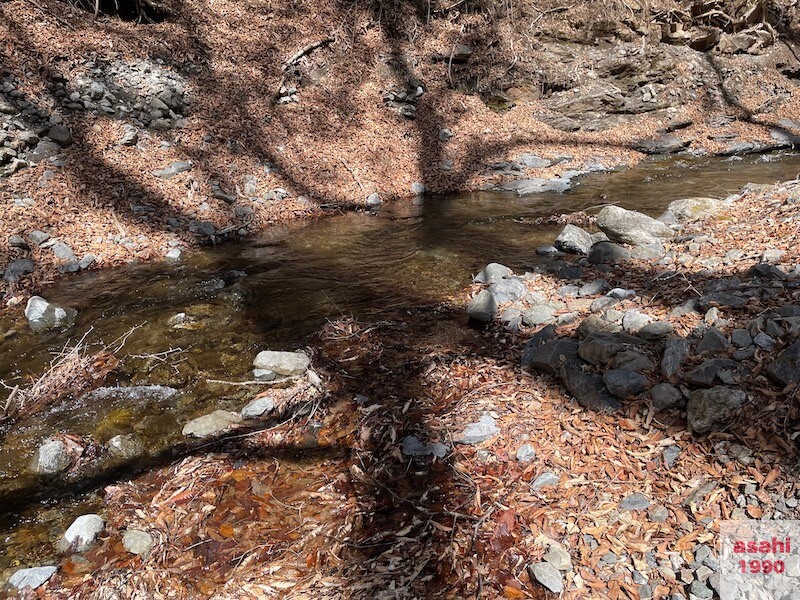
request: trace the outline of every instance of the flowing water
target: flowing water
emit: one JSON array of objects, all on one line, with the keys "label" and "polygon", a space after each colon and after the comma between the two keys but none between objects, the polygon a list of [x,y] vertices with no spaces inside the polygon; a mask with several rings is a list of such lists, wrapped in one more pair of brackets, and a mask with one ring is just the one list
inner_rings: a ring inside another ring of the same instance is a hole
[{"label": "flowing water", "polygon": [[[375,214],[353,213],[272,231],[261,238],[196,251],[181,262],[141,265],[66,277],[41,294],[50,301],[80,310],[76,325],[67,332],[32,333],[22,317],[0,320],[0,376],[10,387],[43,373],[57,351],[82,338],[93,351],[130,332],[119,355],[123,362],[114,375],[120,385],[163,384],[181,390],[171,398],[129,398],[90,403],[70,398],[0,435],[0,508],[44,486],[28,468],[37,445],[56,432],[88,437],[101,445],[117,434],[136,434],[151,455],[179,442],[185,421],[218,408],[238,410],[251,390],[208,383],[207,379],[250,380],[252,360],[260,349],[291,350],[302,348],[326,320],[347,316],[377,320],[385,310],[437,303],[464,288],[484,263],[496,261],[520,270],[536,261],[536,247],[552,243],[561,226],[531,224],[539,217],[588,209],[610,202],[657,216],[674,199],[697,196],[725,197],[749,182],[768,183],[796,178],[800,172],[800,153],[738,159],[675,159],[647,162],[629,170],[584,176],[565,194],[539,194],[525,197],[487,192],[427,198],[385,207]],[[75,515],[100,507],[100,500],[91,494],[67,500],[15,503],[12,511],[0,509],[0,573],[15,565],[35,564],[53,555],[53,544]],[[173,316],[185,312],[185,321],[176,325]]]}]

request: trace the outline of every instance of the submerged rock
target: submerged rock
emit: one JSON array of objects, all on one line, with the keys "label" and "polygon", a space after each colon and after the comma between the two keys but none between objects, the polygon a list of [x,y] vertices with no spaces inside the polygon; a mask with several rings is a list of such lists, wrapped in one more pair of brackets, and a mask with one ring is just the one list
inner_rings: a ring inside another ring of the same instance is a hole
[{"label": "submerged rock", "polygon": [[88,514],[77,517],[69,527],[57,544],[57,549],[61,552],[71,551],[80,553],[88,549],[95,541],[97,537],[103,530],[105,526],[103,519],[98,514]]},{"label": "submerged rock", "polygon": [[303,352],[261,351],[256,357],[253,363],[254,369],[259,369],[272,371],[279,375],[288,376],[302,375],[309,367],[311,363],[310,357]]},{"label": "submerged rock", "polygon": [[275,405],[274,399],[270,396],[264,396],[253,400],[240,410],[240,414],[243,419],[253,419],[258,418],[270,412],[274,409]]},{"label": "submerged rock", "polygon": [[60,440],[49,440],[40,446],[35,453],[32,462],[32,467],[35,472],[42,475],[54,475],[60,473],[70,466],[71,461],[68,449],[65,443]]},{"label": "submerged rock", "polygon": [[184,427],[182,431],[183,435],[199,438],[208,437],[225,431],[233,424],[241,421],[242,417],[237,413],[221,410],[217,410],[212,413],[199,417],[188,422]]},{"label": "submerged rock", "polygon": [[38,332],[58,328],[67,328],[73,325],[78,312],[74,309],[69,307],[61,307],[50,303],[42,297],[34,296],[28,300],[25,311],[25,315],[32,330]]},{"label": "submerged rock", "polygon": [[144,451],[142,444],[134,435],[129,434],[127,435],[117,435],[108,440],[107,445],[110,454],[117,458],[126,459],[130,459],[138,457],[142,455]]}]

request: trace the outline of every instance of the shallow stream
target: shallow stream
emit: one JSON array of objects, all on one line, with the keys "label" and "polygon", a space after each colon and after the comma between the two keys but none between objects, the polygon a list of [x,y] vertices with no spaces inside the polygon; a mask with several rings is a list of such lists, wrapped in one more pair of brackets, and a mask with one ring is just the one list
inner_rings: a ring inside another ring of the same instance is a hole
[{"label": "shallow stream", "polygon": [[[161,384],[181,390],[176,396],[105,401],[89,406],[77,399],[51,407],[22,426],[0,433],[0,502],[41,485],[29,467],[34,451],[43,440],[57,432],[89,437],[101,445],[116,435],[133,433],[142,441],[147,453],[155,454],[181,440],[181,429],[186,420],[219,408],[238,410],[253,390],[207,383],[207,379],[250,380],[253,358],[260,349],[291,350],[302,348],[326,320],[347,316],[378,320],[385,311],[440,302],[463,289],[486,262],[498,261],[518,270],[537,262],[536,247],[552,243],[561,226],[531,224],[536,218],[598,207],[609,202],[656,215],[675,199],[697,196],[725,197],[749,182],[772,183],[800,175],[800,153],[731,159],[682,159],[647,162],[631,169],[584,176],[565,194],[546,193],[527,196],[483,192],[421,199],[384,207],[376,213],[350,213],[316,222],[277,229],[259,238],[207,248],[187,256],[182,262],[141,265],[66,277],[41,294],[50,301],[80,310],[76,325],[68,331],[34,334],[22,318],[0,320],[0,376],[9,386],[22,385],[45,370],[56,352],[82,338],[93,352],[130,332],[118,356],[123,361],[115,376],[120,385]],[[10,513],[0,508],[0,572],[18,565],[36,565],[54,555],[54,543],[75,516],[101,505],[92,494],[55,503],[42,500]],[[174,316],[185,312],[184,322],[176,324]]]}]

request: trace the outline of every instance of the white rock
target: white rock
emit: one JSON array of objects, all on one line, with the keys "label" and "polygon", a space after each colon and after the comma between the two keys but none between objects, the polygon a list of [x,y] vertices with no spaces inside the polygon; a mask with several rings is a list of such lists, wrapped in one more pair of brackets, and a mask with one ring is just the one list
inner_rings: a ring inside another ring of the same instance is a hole
[{"label": "white rock", "polygon": [[47,582],[57,570],[57,567],[51,566],[39,567],[21,569],[15,572],[8,580],[9,585],[20,590],[27,587],[35,589]]},{"label": "white rock", "polygon": [[311,361],[307,354],[300,352],[261,351],[256,357],[253,364],[255,369],[269,370],[281,375],[288,376],[301,375],[309,368]]},{"label": "white rock", "polygon": [[72,550],[76,552],[83,552],[93,544],[97,537],[104,530],[104,521],[98,514],[88,514],[77,517],[69,527],[59,541],[57,545],[59,551],[64,552],[68,550]]}]

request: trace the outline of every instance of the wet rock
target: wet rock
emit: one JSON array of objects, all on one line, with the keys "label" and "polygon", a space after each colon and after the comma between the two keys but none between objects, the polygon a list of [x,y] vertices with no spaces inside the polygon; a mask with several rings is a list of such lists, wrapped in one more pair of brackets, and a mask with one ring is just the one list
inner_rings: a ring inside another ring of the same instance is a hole
[{"label": "wet rock", "polygon": [[603,380],[610,393],[619,398],[624,399],[637,395],[646,390],[649,384],[648,379],[644,376],[637,372],[624,369],[613,369],[604,373]]},{"label": "wet rock", "polygon": [[488,323],[492,322],[497,317],[497,303],[493,295],[489,290],[481,290],[470,302],[467,307],[467,314],[471,320],[479,322]]},{"label": "wet rock", "polygon": [[129,552],[141,556],[144,560],[148,557],[151,551],[154,541],[151,535],[144,531],[136,529],[127,529],[122,538],[123,547]]},{"label": "wet rock", "polygon": [[415,436],[407,436],[403,439],[401,451],[404,456],[417,456],[421,457],[428,456],[434,456],[438,458],[444,458],[447,454],[447,447],[443,444],[438,442],[432,443],[423,443]]},{"label": "wet rock", "polygon": [[50,127],[47,133],[47,137],[63,147],[66,147],[71,145],[73,141],[72,133],[68,127],[58,124]]},{"label": "wet rock", "polygon": [[42,567],[38,567],[21,569],[12,574],[7,583],[12,587],[21,590],[25,588],[29,588],[34,589],[38,588],[48,581],[57,571],[57,567],[53,566],[46,566]]},{"label": "wet rock", "polygon": [[663,135],[655,139],[649,140],[640,140],[634,145],[634,149],[646,154],[654,155],[663,154],[671,154],[679,152],[690,144],[691,140],[682,140],[675,136],[667,135]]},{"label": "wet rock", "polygon": [[117,435],[108,440],[107,445],[110,454],[117,458],[128,460],[142,456],[145,451],[140,441],[133,435]]},{"label": "wet rock", "polygon": [[691,221],[709,218],[718,215],[722,210],[724,206],[722,200],[711,198],[697,197],[677,200],[670,203],[667,209],[670,212],[680,221]]},{"label": "wet rock", "polygon": [[103,530],[105,525],[103,520],[98,514],[88,514],[77,517],[69,527],[57,544],[58,551],[63,553],[68,551],[80,553],[88,549],[95,541],[97,537]]},{"label": "wet rock", "polygon": [[548,325],[556,323],[556,318],[555,314],[557,310],[555,307],[549,304],[536,304],[524,312],[522,319],[523,323],[529,326]]},{"label": "wet rock", "polygon": [[194,419],[190,421],[183,427],[182,435],[200,438],[208,437],[226,431],[232,424],[240,422],[242,418],[239,414],[222,410],[218,410]]},{"label": "wet rock", "polygon": [[270,396],[266,396],[254,399],[241,409],[240,414],[243,419],[256,419],[273,410],[275,406],[274,399]]},{"label": "wet rock", "polygon": [[645,510],[650,506],[650,502],[642,493],[634,493],[624,498],[620,503],[618,507],[622,510]]},{"label": "wet rock", "polygon": [[539,491],[547,487],[552,487],[558,485],[559,481],[559,477],[555,474],[551,472],[547,471],[538,476],[531,484],[531,489],[535,491]]},{"label": "wet rock", "polygon": [[793,343],[778,354],[775,360],[770,363],[766,369],[767,375],[775,382],[782,386],[786,386],[793,382],[800,382],[800,338]]},{"label": "wet rock", "polygon": [[684,338],[677,336],[667,337],[664,354],[661,363],[662,372],[665,377],[670,378],[676,374],[682,365],[688,355],[689,349],[689,342]]},{"label": "wet rock", "polygon": [[681,409],[685,406],[686,401],[681,391],[673,385],[666,383],[659,383],[652,388],[651,395],[653,406],[656,410],[665,410],[677,408]]},{"label": "wet rock", "polygon": [[38,296],[33,296],[28,301],[25,311],[25,315],[32,330],[38,332],[58,328],[67,328],[73,325],[78,311],[69,307],[62,307],[49,303],[45,299]]},{"label": "wet rock", "polygon": [[579,346],[578,341],[570,338],[560,338],[547,341],[534,348],[527,347],[522,359],[522,366],[531,368],[536,371],[547,373],[553,375],[557,375],[560,371],[562,362],[571,360],[576,358]]},{"label": "wet rock", "polygon": [[520,196],[550,192],[561,193],[567,191],[570,187],[570,181],[565,178],[532,178],[528,179],[521,179],[508,182],[501,185],[499,189],[507,191],[514,191]]},{"label": "wet rock", "polygon": [[601,376],[597,374],[584,371],[587,364],[580,360],[571,360],[562,364],[560,372],[565,386],[567,390],[581,406],[593,410],[611,412],[620,408],[620,402],[609,393]]},{"label": "wet rock", "polygon": [[717,380],[723,383],[734,384],[733,374],[737,363],[733,360],[724,358],[712,358],[704,361],[698,366],[686,373],[685,378],[686,382],[694,386],[710,387]]},{"label": "wet rock", "polygon": [[69,452],[65,443],[60,440],[49,440],[40,446],[35,453],[32,462],[32,468],[34,472],[43,475],[54,475],[60,473],[69,467],[71,463]]},{"label": "wet rock", "polygon": [[710,327],[706,332],[702,339],[695,349],[696,354],[710,353],[715,354],[727,350],[729,346],[726,336],[721,331],[715,327]]},{"label": "wet rock", "polygon": [[553,593],[559,594],[564,590],[561,572],[548,562],[540,562],[528,566],[529,577]]},{"label": "wet rock", "polygon": [[723,386],[717,386],[710,389],[693,391],[687,406],[687,422],[693,432],[704,433],[726,424],[739,408],[743,406],[747,399],[745,392],[739,389]]},{"label": "wet rock", "polygon": [[279,375],[288,376],[302,375],[309,367],[311,363],[311,359],[303,352],[261,351],[256,357],[253,363],[254,368],[273,371]]},{"label": "wet rock", "polygon": [[277,377],[277,373],[271,370],[267,369],[253,369],[253,376],[254,380],[261,381],[274,381]]},{"label": "wet rock", "polygon": [[554,246],[559,250],[566,253],[579,254],[585,255],[588,254],[593,242],[590,234],[581,228],[571,224],[567,224],[554,242]]},{"label": "wet rock", "polygon": [[182,255],[182,250],[179,248],[172,248],[164,255],[167,260],[177,261],[181,259]]},{"label": "wet rock", "polygon": [[152,174],[157,177],[164,179],[169,179],[181,173],[191,170],[193,166],[191,162],[185,161],[176,161],[162,169],[152,171]]},{"label": "wet rock", "polygon": [[632,256],[631,252],[627,249],[614,243],[606,241],[602,241],[592,245],[588,255],[588,261],[592,264],[620,264],[631,260]]},{"label": "wet rock", "polygon": [[673,230],[663,223],[641,213],[631,211],[615,206],[605,206],[598,215],[597,225],[611,240],[634,245],[642,245],[657,242],[661,239],[669,239],[673,237]]},{"label": "wet rock", "polygon": [[33,260],[29,259],[16,259],[9,264],[5,271],[3,278],[7,283],[14,283],[19,281],[23,277],[33,272],[35,268],[35,264]]},{"label": "wet rock", "polygon": [[523,444],[517,451],[515,455],[517,460],[523,463],[527,463],[531,462],[535,459],[536,455],[536,451],[531,444]]},{"label": "wet rock", "polygon": [[559,250],[554,246],[550,245],[542,245],[537,248],[537,254],[543,256],[559,257],[563,257],[564,253]]},{"label": "wet rock", "polygon": [[483,415],[477,422],[467,425],[462,434],[455,439],[456,443],[467,444],[477,444],[497,436],[501,432],[497,426],[495,420],[489,415]]}]

